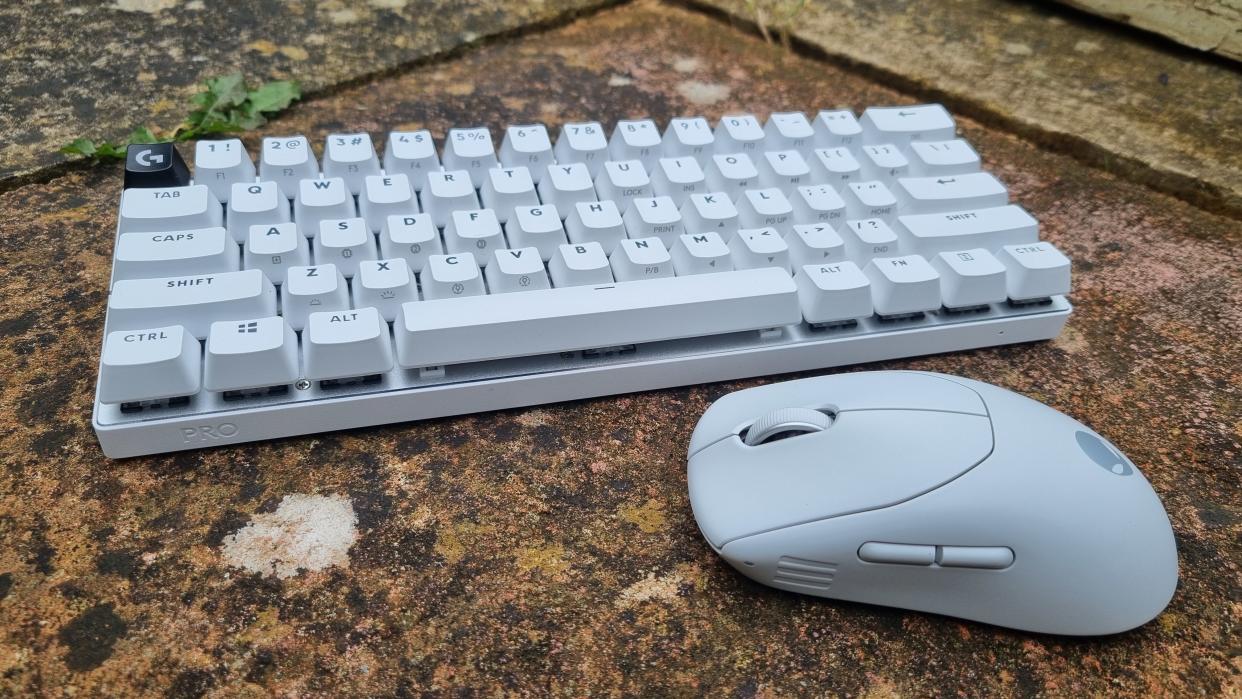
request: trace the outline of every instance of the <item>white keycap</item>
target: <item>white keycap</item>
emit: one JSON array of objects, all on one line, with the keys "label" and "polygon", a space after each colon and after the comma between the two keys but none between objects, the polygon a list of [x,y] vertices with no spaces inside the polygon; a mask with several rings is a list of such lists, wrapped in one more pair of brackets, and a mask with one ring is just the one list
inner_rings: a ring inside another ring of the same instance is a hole
[{"label": "white keycap", "polygon": [[575,203],[592,201],[596,200],[596,193],[590,169],[586,164],[579,162],[562,162],[546,167],[546,175],[540,182],[538,186],[539,197],[542,203],[554,205],[563,213],[567,213],[573,208]]},{"label": "white keycap", "polygon": [[959,138],[945,141],[914,141],[909,144],[909,157],[910,163],[909,172],[910,176],[936,176],[966,174],[979,171],[981,167],[980,157],[967,141]]},{"label": "white keycap", "polygon": [[451,171],[466,171],[474,188],[481,187],[486,170],[495,167],[499,164],[490,132],[486,127],[449,129],[446,136],[443,160],[444,169]]},{"label": "white keycap", "polygon": [[673,199],[667,196],[661,196],[650,198],[636,198],[631,201],[623,217],[628,237],[634,239],[657,237],[667,246],[671,245],[679,235],[685,232],[681,215]]},{"label": "white keycap", "polygon": [[608,155],[608,143],[604,128],[599,122],[587,122],[575,123],[571,122],[563,125],[554,148],[554,156],[559,163],[572,163],[577,162],[585,164],[592,178],[597,175]]},{"label": "white keycap", "polygon": [[239,269],[240,262],[236,244],[222,226],[184,231],[122,233],[117,239],[113,264],[113,278],[166,277],[201,273],[235,271]]},{"label": "white keycap", "polygon": [[928,214],[898,215],[895,228],[902,240],[904,250],[929,257],[939,252],[960,250],[981,247],[997,252],[1001,246],[1038,242],[1038,222],[1019,206],[1008,205],[999,207]]},{"label": "white keycap", "polygon": [[613,161],[605,161],[603,168],[595,179],[595,188],[600,200],[609,199],[628,206],[628,200],[637,197],[652,197],[652,187],[647,171],[641,160],[631,160]]},{"label": "white keycap", "polygon": [[671,254],[676,275],[696,274],[731,271],[733,266],[729,249],[719,234],[713,232],[689,233],[679,236],[673,247]]},{"label": "white keycap", "polygon": [[323,264],[313,266],[299,266],[289,267],[286,272],[285,282],[282,286],[282,306],[283,316],[293,329],[301,331],[305,326],[310,312],[346,310],[350,307],[349,289],[343,277],[334,264]]},{"label": "white keycap", "polygon": [[908,145],[912,140],[937,141],[952,139],[955,135],[955,123],[945,108],[939,104],[892,107],[870,107],[865,110],[859,122],[863,130],[864,142],[869,143],[892,143],[902,146]]},{"label": "white keycap", "polygon": [[941,301],[945,307],[952,309],[967,308],[1006,300],[1006,269],[991,253],[983,248],[969,250],[939,253],[929,260],[940,276]]},{"label": "white keycap", "polygon": [[348,133],[344,134],[331,134],[326,138],[323,162],[323,173],[326,178],[339,177],[344,180],[350,192],[355,195],[360,194],[366,177],[380,174],[380,167],[370,135],[366,133]]},{"label": "white keycap", "polygon": [[715,155],[708,161],[706,171],[707,183],[710,190],[724,192],[731,197],[740,196],[740,191],[758,186],[758,172],[752,160],[747,154],[735,152]]},{"label": "white keycap", "polygon": [[365,177],[363,190],[358,199],[359,215],[365,219],[370,230],[376,232],[380,231],[389,216],[397,215],[401,216],[419,213],[418,202],[407,175],[401,173],[389,175],[373,175]]},{"label": "white keycap", "polygon": [[200,140],[196,145],[194,161],[194,182],[208,187],[220,202],[228,202],[233,184],[254,182],[257,169],[240,139],[233,138],[224,140]]},{"label": "white keycap", "polygon": [[427,174],[427,184],[421,195],[423,211],[430,214],[435,225],[442,228],[449,224],[453,211],[475,209],[480,206],[470,173],[464,170],[432,172]]},{"label": "white keycap", "polygon": [[854,320],[871,316],[873,312],[872,296],[869,279],[851,260],[830,263],[805,265],[798,268],[795,279],[798,290],[799,303],[805,322],[813,324],[828,324]]},{"label": "white keycap", "polygon": [[756,153],[762,150],[761,146],[765,138],[765,134],[763,128],[755,116],[748,114],[724,115],[717,125],[714,133],[716,142],[715,151],[722,154],[743,152],[750,153]]},{"label": "white keycap", "polygon": [[833,186],[825,184],[797,187],[791,200],[794,211],[793,217],[795,221],[836,223],[844,219],[846,211],[846,204]]},{"label": "white keycap", "polygon": [[108,301],[108,330],[129,330],[180,324],[196,337],[205,338],[211,323],[220,320],[275,315],[277,308],[275,287],[259,269],[189,276],[120,280],[113,285]]},{"label": "white keycap", "polygon": [[313,179],[319,175],[318,163],[306,137],[300,135],[263,138],[259,171],[259,179],[276,182],[285,198],[292,199],[298,195],[298,182],[303,179]]},{"label": "white keycap", "polygon": [[199,343],[192,334],[179,325],[152,328],[114,331],[107,335],[102,353],[97,397],[101,403],[110,404],[155,400],[196,394],[200,389],[201,367],[201,351]]},{"label": "white keycap", "polygon": [[1007,293],[1010,299],[1020,301],[1043,298],[1048,296],[1068,294],[1070,290],[1070,260],[1047,241],[1027,244],[1001,246],[997,256],[1007,270]]},{"label": "white keycap", "polygon": [[792,205],[780,189],[770,188],[768,189],[749,189],[744,191],[742,196],[737,202],[740,228],[783,227],[793,213]]},{"label": "white keycap", "polygon": [[363,219],[355,218],[332,220],[325,220],[320,223],[318,237],[315,241],[315,259],[318,264],[334,264],[344,277],[352,278],[356,275],[359,262],[366,260],[374,260],[378,256],[374,237]]},{"label": "white keycap", "polygon": [[581,202],[575,205],[565,222],[565,226],[568,238],[571,243],[598,242],[606,249],[614,249],[617,243],[626,237],[626,232],[623,217],[615,202],[608,200],[597,202]]},{"label": "white keycap", "polygon": [[811,180],[811,169],[800,152],[792,150],[764,151],[758,161],[760,186],[767,188],[778,188],[789,194],[798,186],[809,184]]},{"label": "white keycap", "polygon": [[440,170],[441,165],[431,133],[427,130],[395,131],[390,133],[386,145],[384,160],[385,173],[407,175],[414,190],[421,192],[425,185],[427,173]]},{"label": "white keycap", "polygon": [[273,283],[282,284],[286,276],[286,270],[291,266],[304,266],[310,264],[310,245],[308,240],[292,222],[270,225],[256,225],[251,227],[244,249],[244,265],[246,269],[258,269],[264,272]]},{"label": "white keycap", "polygon": [[813,127],[802,112],[775,112],[770,114],[765,126],[766,148],[770,150],[785,150],[802,148],[811,144],[814,133]]},{"label": "white keycap", "polygon": [[617,161],[639,160],[647,167],[654,166],[656,160],[661,154],[661,137],[655,122],[649,119],[618,121],[609,142],[610,160]]},{"label": "white keycap", "polygon": [[222,392],[287,385],[296,381],[299,377],[298,340],[293,330],[283,318],[275,316],[261,318],[216,322],[211,325],[206,345],[204,373],[204,387],[210,391]]},{"label": "white keycap", "polygon": [[538,205],[540,201],[532,175],[532,171],[522,165],[514,167],[494,168],[486,172],[486,178],[480,192],[481,206],[495,211],[498,220],[505,223],[512,219],[514,207]]},{"label": "white keycap", "polygon": [[893,192],[898,198],[904,214],[932,213],[1004,206],[1008,203],[1008,193],[1004,186],[989,172],[975,172],[961,175],[899,178]]},{"label": "white keycap", "polygon": [[897,177],[903,177],[909,174],[909,161],[903,153],[895,144],[873,144],[861,147],[862,157],[861,163],[863,177],[873,180],[890,180]]},{"label": "white keycap", "polygon": [[466,210],[454,211],[450,220],[444,231],[445,249],[450,254],[470,253],[474,255],[477,262],[486,265],[492,250],[506,247],[501,225],[494,212],[490,209]]},{"label": "white keycap", "polygon": [[842,189],[842,194],[847,206],[847,215],[852,218],[860,219],[865,218],[875,218],[888,219],[893,217],[896,213],[898,201],[890,189],[882,182],[874,180],[847,183]]},{"label": "white keycap", "polygon": [[849,182],[857,180],[862,178],[860,164],[851,151],[843,147],[816,149],[812,152],[812,157],[808,165],[811,170],[811,176],[812,181],[840,187]]},{"label": "white keycap", "polygon": [[427,266],[419,276],[424,299],[430,300],[434,299],[457,298],[486,294],[483,277],[475,256],[469,253],[461,254],[433,255],[428,258]]},{"label": "white keycap", "polygon": [[539,249],[531,247],[514,249],[500,249],[493,251],[493,261],[486,267],[485,276],[490,293],[503,293],[551,288]]},{"label": "white keycap", "polygon": [[935,270],[923,257],[916,255],[898,257],[875,257],[864,267],[864,271],[871,283],[874,308],[876,313],[888,316],[922,312],[938,309],[941,305],[939,286],[939,276]]},{"label": "white keycap", "polygon": [[846,110],[822,110],[817,115],[813,124],[815,133],[814,142],[819,148],[834,148],[852,144],[862,135],[862,129],[853,112]]},{"label": "white keycap", "polygon": [[439,233],[429,214],[420,214],[413,216],[391,216],[386,220],[379,239],[381,256],[386,259],[399,257],[405,260],[413,271],[422,273],[429,255],[444,253]]},{"label": "white keycap", "polygon": [[687,233],[715,232],[727,241],[738,229],[738,210],[725,192],[712,192],[711,193],[691,195],[681,209],[683,225]]},{"label": "white keycap", "polygon": [[553,163],[553,154],[552,147],[546,127],[541,124],[511,126],[507,128],[501,145],[500,162],[507,167],[523,166],[527,168],[535,184],[540,181],[548,166]]},{"label": "white keycap", "polygon": [[156,188],[132,188],[123,190],[119,212],[119,232],[156,232],[174,230],[187,230],[219,226],[223,225],[223,208],[207,186],[200,184],[180,187]]},{"label": "white keycap", "polygon": [[419,300],[413,274],[404,259],[397,258],[364,261],[359,264],[358,273],[353,282],[353,289],[356,307],[375,307],[387,321],[393,321],[399,311],[401,304]]},{"label": "white keycap", "polygon": [[699,157],[712,154],[715,138],[709,123],[704,117],[671,118],[662,140],[662,151],[665,158]]},{"label": "white keycap", "polygon": [[783,238],[790,249],[791,264],[795,270],[806,265],[821,265],[846,260],[846,252],[844,242],[831,225],[824,223],[795,225]]},{"label": "white keycap", "polygon": [[[498,294],[462,299],[449,303],[406,304],[395,325],[399,364],[409,368],[560,352],[752,330],[797,323],[801,320],[794,281],[787,273],[773,269],[762,269],[567,287],[531,291],[520,294]],[[472,322],[461,323],[463,316]]]},{"label": "white keycap", "polygon": [[742,229],[737,232],[730,246],[731,258],[735,269],[749,269],[763,267],[778,267],[792,274],[789,248],[775,228],[766,227],[755,229]]},{"label": "white keycap", "polygon": [[567,237],[557,207],[550,205],[518,207],[515,211],[515,216],[506,227],[509,246],[513,248],[536,248],[542,260],[549,260],[558,246],[567,242]]},{"label": "white keycap", "polygon": [[306,378],[319,381],[384,373],[394,368],[393,351],[388,327],[374,307],[363,307],[353,310],[315,312],[310,314],[303,340],[303,353]]},{"label": "white keycap", "polygon": [[619,282],[670,277],[674,274],[672,258],[659,237],[622,240],[610,258],[610,264],[614,278]]},{"label": "white keycap", "polygon": [[236,183],[232,186],[228,205],[227,218],[228,229],[235,241],[242,243],[246,241],[251,225],[272,225],[292,221],[290,201],[283,194],[275,182],[263,181],[262,182]]},{"label": "white keycap", "polygon": [[899,238],[883,219],[849,219],[837,229],[846,246],[846,255],[861,265],[874,257],[892,257],[906,252],[901,247]]},{"label": "white keycap", "polygon": [[669,196],[680,207],[690,194],[707,192],[706,177],[698,161],[691,157],[683,156],[659,159],[651,176],[653,192],[658,196]]},{"label": "white keycap", "polygon": [[302,233],[311,239],[318,233],[320,221],[356,217],[355,202],[344,180],[340,178],[303,180],[299,182],[297,198],[294,203],[294,217]]},{"label": "white keycap", "polygon": [[585,242],[560,245],[549,263],[548,268],[554,287],[561,287],[581,285],[607,284],[613,281],[609,261],[603,247],[598,242]]}]

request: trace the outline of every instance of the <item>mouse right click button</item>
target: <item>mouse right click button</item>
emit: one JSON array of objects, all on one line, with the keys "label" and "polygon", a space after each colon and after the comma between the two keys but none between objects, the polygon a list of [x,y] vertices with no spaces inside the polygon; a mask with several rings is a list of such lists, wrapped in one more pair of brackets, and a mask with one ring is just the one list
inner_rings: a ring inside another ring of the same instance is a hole
[{"label": "mouse right click button", "polygon": [[1014,562],[1014,554],[1011,548],[1003,547],[964,546],[942,546],[939,551],[938,564],[943,567],[955,567],[989,569],[1003,569],[1009,567]]}]

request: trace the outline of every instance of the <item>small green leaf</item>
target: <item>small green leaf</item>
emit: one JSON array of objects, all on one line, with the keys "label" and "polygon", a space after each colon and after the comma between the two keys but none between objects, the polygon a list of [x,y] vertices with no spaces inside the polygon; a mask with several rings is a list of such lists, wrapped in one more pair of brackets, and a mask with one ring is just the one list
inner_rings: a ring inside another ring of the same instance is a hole
[{"label": "small green leaf", "polygon": [[126,151],[126,144],[115,144],[108,142],[99,144],[95,155],[99,158],[104,158],[125,159],[127,154]]},{"label": "small green leaf", "polygon": [[301,97],[300,86],[296,81],[271,81],[248,93],[247,98],[248,105],[253,113],[268,113],[282,110]]},{"label": "small green leaf", "polygon": [[157,137],[147,126],[139,126],[134,128],[126,139],[126,144],[139,143],[157,143],[169,140]]},{"label": "small green leaf", "polygon": [[61,148],[60,152],[66,155],[80,155],[90,157],[94,156],[97,149],[96,145],[91,139],[83,138],[78,138]]}]

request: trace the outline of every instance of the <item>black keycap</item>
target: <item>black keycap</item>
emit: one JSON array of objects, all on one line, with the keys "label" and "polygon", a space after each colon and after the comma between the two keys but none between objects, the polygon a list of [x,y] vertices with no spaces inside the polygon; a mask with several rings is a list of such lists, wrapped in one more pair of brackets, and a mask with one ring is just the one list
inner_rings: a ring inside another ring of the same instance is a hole
[{"label": "black keycap", "polygon": [[153,144],[128,144],[124,182],[124,188],[148,188],[183,186],[190,184],[190,172],[185,162],[172,143],[157,143]]}]

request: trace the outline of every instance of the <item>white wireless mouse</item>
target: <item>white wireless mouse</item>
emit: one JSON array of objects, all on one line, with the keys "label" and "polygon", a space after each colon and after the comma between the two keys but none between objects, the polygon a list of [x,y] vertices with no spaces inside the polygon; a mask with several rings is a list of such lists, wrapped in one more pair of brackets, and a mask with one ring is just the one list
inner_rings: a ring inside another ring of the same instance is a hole
[{"label": "white wireless mouse", "polygon": [[1172,598],[1178,575],[1176,547],[1170,522],[1156,494],[1136,467],[1112,445],[1079,422],[1023,396],[976,381],[932,373],[888,371],[845,374],[780,383],[736,392],[713,403],[700,420],[690,441],[688,475],[690,501],[701,532],[716,551],[739,571],[763,584],[800,593],[949,615],[1027,631],[1073,635],[1111,634],[1137,627],[1157,616]]}]

